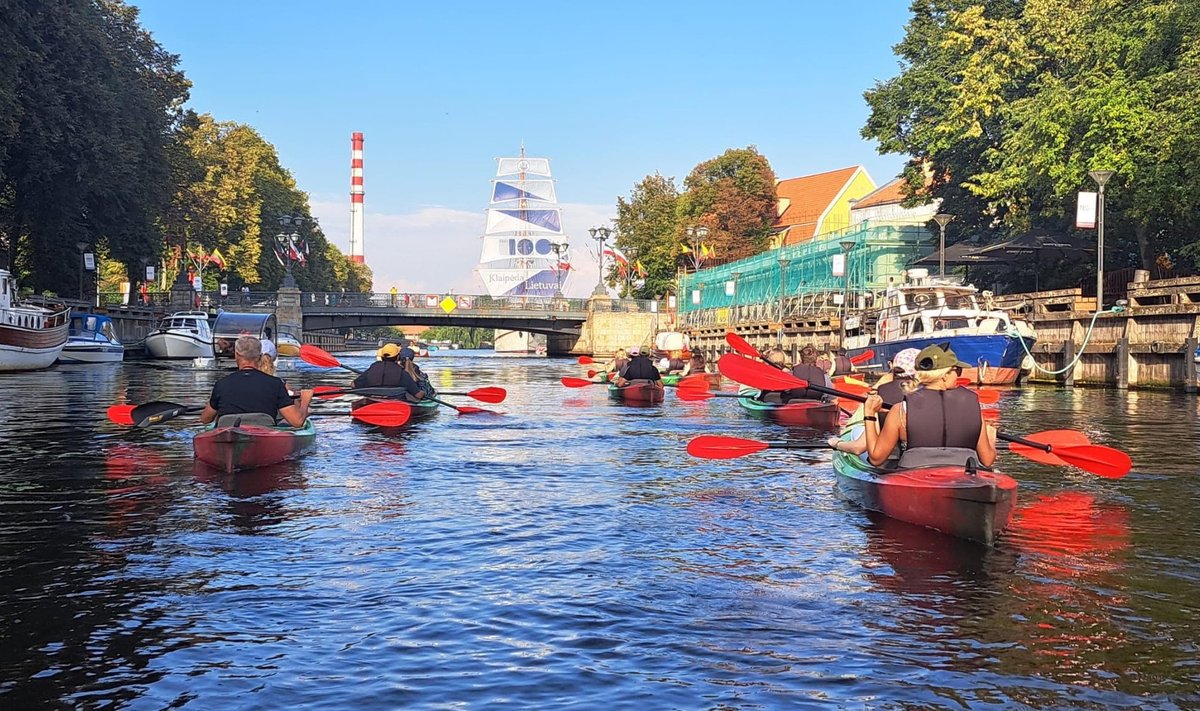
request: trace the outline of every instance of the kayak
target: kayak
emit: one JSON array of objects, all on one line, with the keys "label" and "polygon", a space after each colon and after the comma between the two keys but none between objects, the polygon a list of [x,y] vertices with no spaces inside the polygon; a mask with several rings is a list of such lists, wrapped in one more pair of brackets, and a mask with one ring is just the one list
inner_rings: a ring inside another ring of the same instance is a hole
[{"label": "kayak", "polygon": [[355,399],[351,404],[352,411],[364,406],[375,403],[389,403],[404,402],[410,406],[411,410],[410,421],[431,416],[437,414],[439,406],[438,403],[432,400],[424,400],[417,402],[411,402],[404,400],[397,400],[366,398]]},{"label": "kayak", "polygon": [[[1017,481],[999,472],[980,471],[972,472],[961,466],[939,466],[887,471],[874,468],[857,455],[837,451],[832,456],[838,491],[849,500],[865,509],[879,512],[892,518],[991,546],[1010,522],[1016,502]],[[847,427],[842,436],[845,442],[861,431],[860,427]]]},{"label": "kayak", "polygon": [[627,403],[658,403],[664,401],[664,390],[650,383],[639,383],[620,387],[610,383],[608,387],[609,396]]},{"label": "kayak", "polygon": [[242,425],[230,427],[216,427],[212,425],[192,438],[195,457],[206,464],[228,473],[256,468],[278,463],[301,455],[315,444],[316,430],[309,419],[301,429],[255,425]]},{"label": "kayak", "polygon": [[677,385],[682,377],[680,374],[670,374],[666,375],[662,375],[661,380],[664,386],[672,386]]},{"label": "kayak", "polygon": [[813,400],[803,400],[793,401],[786,404],[771,403],[756,399],[761,391],[743,388],[739,393],[738,403],[752,415],[768,418],[785,425],[833,428],[839,424],[841,413],[838,403]]}]

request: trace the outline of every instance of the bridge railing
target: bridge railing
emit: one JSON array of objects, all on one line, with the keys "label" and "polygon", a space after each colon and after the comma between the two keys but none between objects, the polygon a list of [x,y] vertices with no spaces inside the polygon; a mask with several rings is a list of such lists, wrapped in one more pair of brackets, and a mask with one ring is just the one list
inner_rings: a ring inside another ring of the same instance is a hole
[{"label": "bridge railing", "polygon": [[[565,298],[496,298],[488,296],[456,294],[404,293],[369,293],[307,292],[301,295],[301,307],[407,309],[416,310],[443,311],[442,302],[448,298],[454,301],[454,312],[510,312],[514,311],[575,312],[587,312],[591,299]],[[599,309],[628,312],[651,311],[653,302],[629,299],[607,300],[597,300],[595,306]]]}]

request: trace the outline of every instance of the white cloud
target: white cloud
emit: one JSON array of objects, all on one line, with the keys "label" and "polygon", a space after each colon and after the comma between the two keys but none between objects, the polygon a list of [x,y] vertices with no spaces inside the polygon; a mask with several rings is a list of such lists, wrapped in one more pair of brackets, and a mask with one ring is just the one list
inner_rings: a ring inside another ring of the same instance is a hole
[{"label": "white cloud", "polygon": [[[374,212],[368,209],[364,217],[364,249],[367,263],[373,271],[375,292],[387,292],[393,285],[401,292],[482,294],[483,286],[474,272],[479,260],[485,217],[483,206],[476,212],[436,206],[427,206],[408,213]],[[610,217],[615,214],[615,206],[567,203],[562,205],[564,226],[571,246],[571,262],[575,270],[567,282],[564,294],[584,298],[592,293],[598,277],[596,243],[587,232],[590,227],[611,226]],[[311,199],[310,208],[328,239],[345,252],[349,249],[349,202]]]}]

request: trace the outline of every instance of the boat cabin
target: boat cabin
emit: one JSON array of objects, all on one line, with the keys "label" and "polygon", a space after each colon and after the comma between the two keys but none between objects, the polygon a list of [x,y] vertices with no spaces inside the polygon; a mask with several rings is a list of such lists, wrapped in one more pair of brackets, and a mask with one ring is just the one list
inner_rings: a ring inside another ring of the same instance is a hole
[{"label": "boat cabin", "polygon": [[207,312],[200,311],[176,312],[162,319],[157,330],[162,332],[173,331],[187,333],[206,339],[212,332],[209,325]]},{"label": "boat cabin", "polygon": [[214,352],[216,358],[234,359],[233,347],[237,337],[244,335],[250,335],[275,342],[278,330],[276,316],[272,313],[241,313],[225,311],[219,314],[213,326]]},{"label": "boat cabin", "polygon": [[70,338],[104,341],[115,343],[119,342],[112,319],[108,316],[95,314],[76,314],[71,317],[69,332]]}]

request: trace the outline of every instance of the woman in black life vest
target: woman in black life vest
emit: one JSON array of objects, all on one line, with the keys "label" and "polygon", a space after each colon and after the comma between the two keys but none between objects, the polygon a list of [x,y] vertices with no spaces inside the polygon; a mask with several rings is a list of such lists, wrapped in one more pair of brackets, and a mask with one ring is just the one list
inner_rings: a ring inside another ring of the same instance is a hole
[{"label": "woman in black life vest", "polygon": [[995,430],[983,420],[975,392],[957,386],[957,379],[965,365],[959,361],[953,351],[946,344],[929,346],[918,354],[915,367],[918,380],[923,387],[906,395],[904,402],[892,410],[880,429],[877,416],[884,405],[883,399],[876,393],[869,396],[864,406],[866,415],[865,430],[870,463],[877,466],[884,464],[900,440],[906,442],[907,446],[899,462],[901,468],[928,466],[962,466],[972,459],[989,468],[995,460]]},{"label": "woman in black life vest", "polygon": [[[800,362],[791,369],[791,374],[795,377],[828,388],[833,387],[828,375],[817,363],[817,350],[809,344],[800,351]],[[822,400],[826,397],[823,393],[805,388],[797,388],[783,392],[782,399],[784,403],[797,400]]]}]

